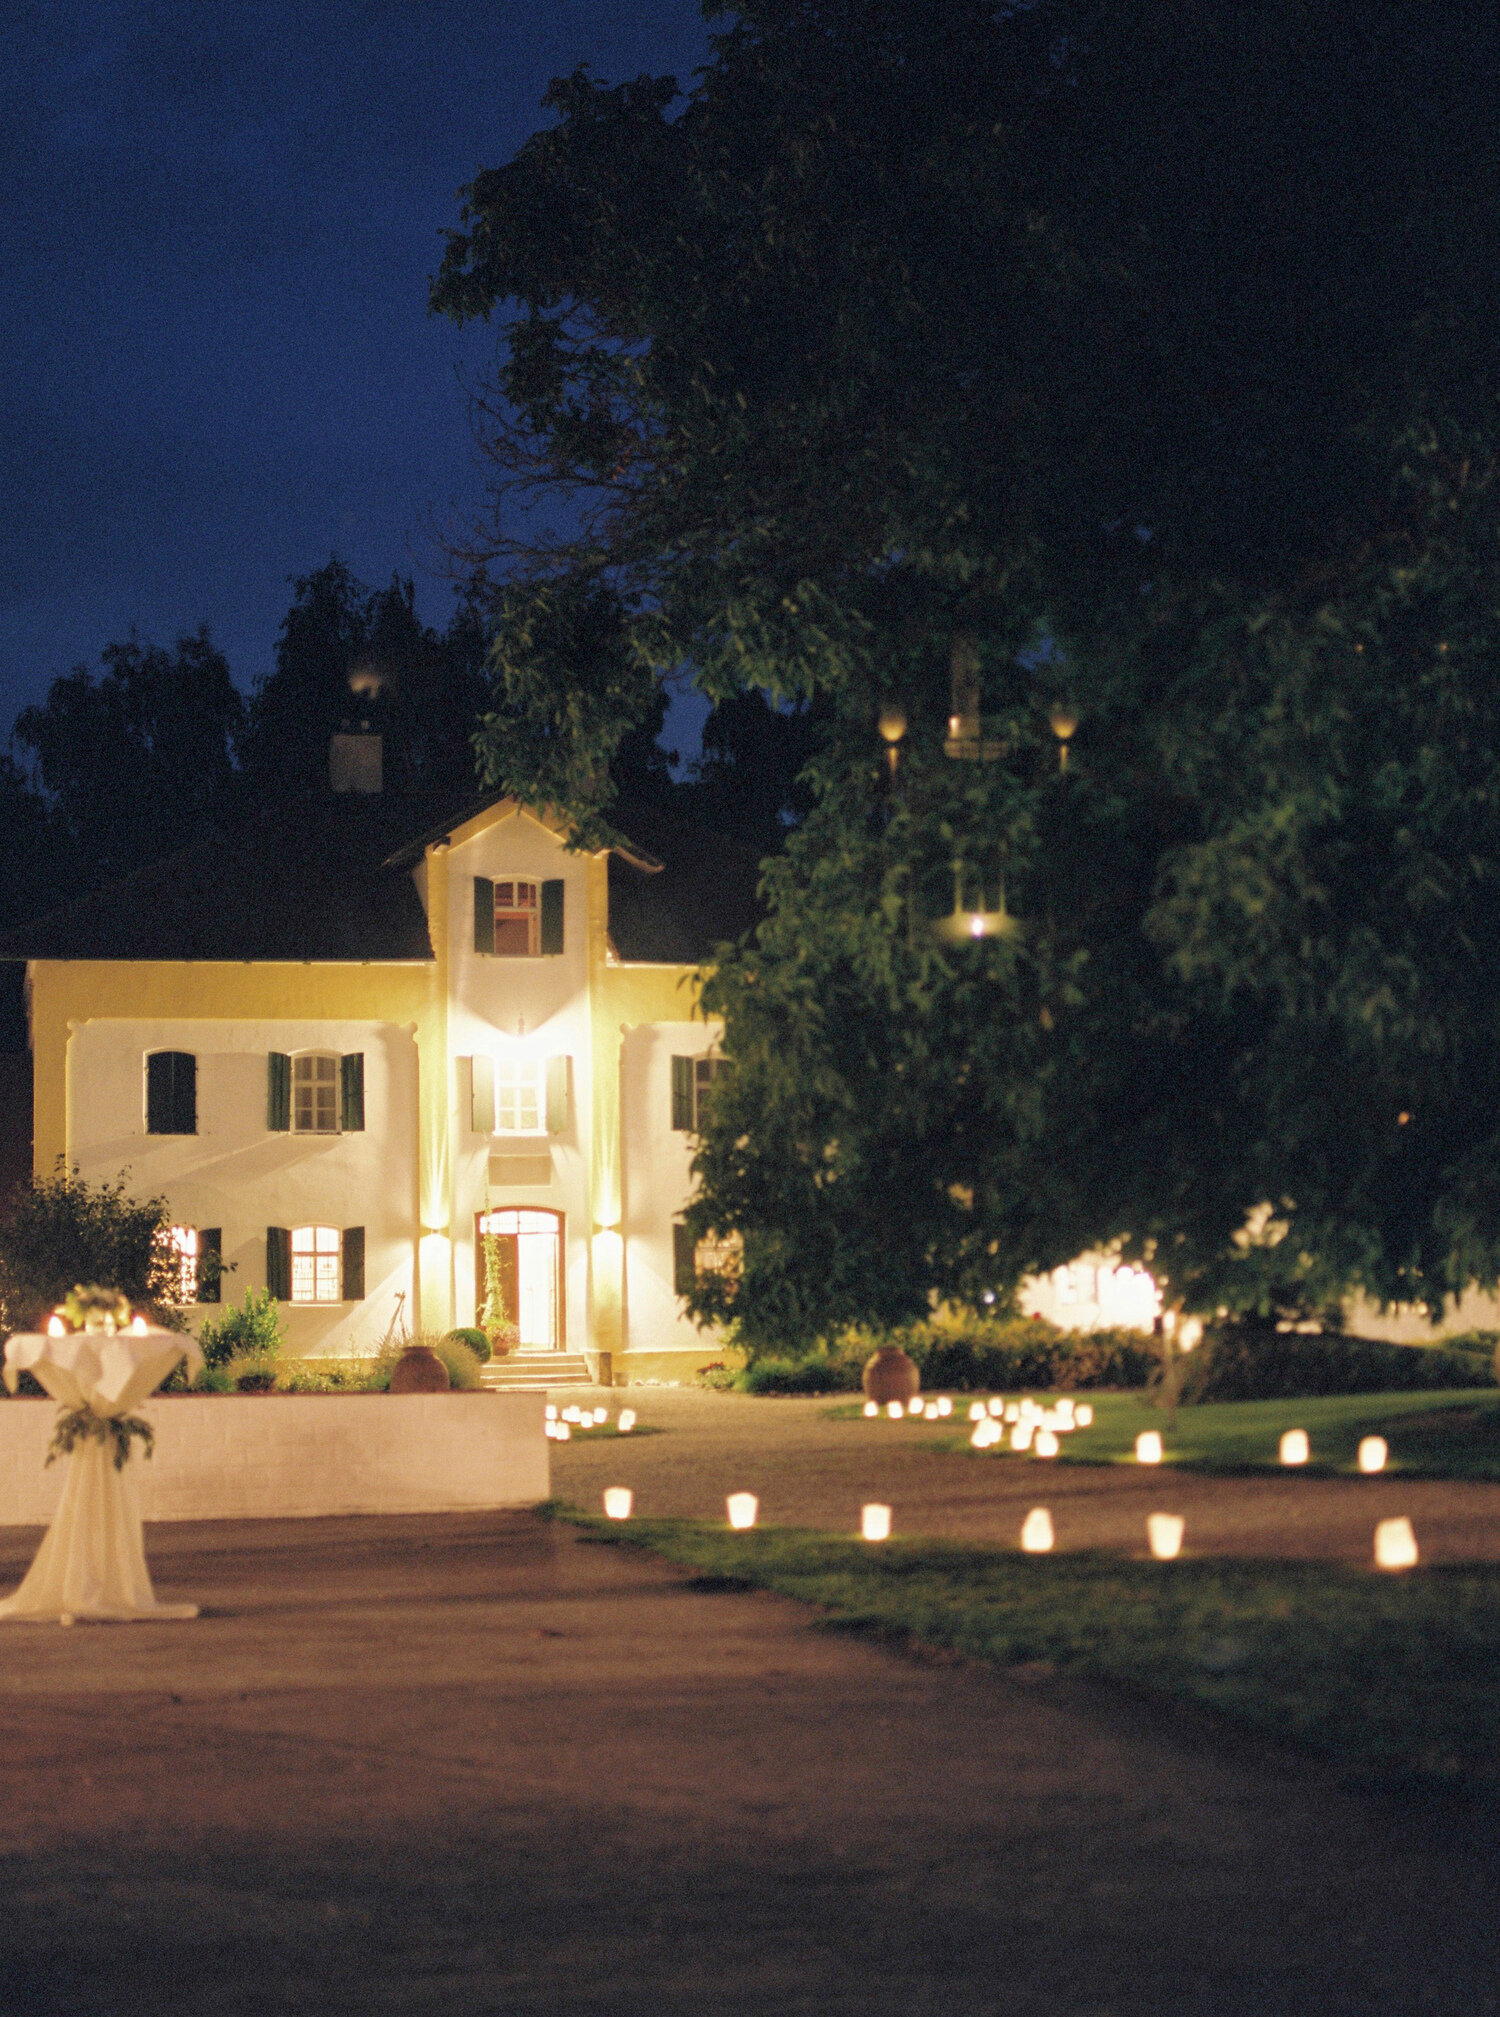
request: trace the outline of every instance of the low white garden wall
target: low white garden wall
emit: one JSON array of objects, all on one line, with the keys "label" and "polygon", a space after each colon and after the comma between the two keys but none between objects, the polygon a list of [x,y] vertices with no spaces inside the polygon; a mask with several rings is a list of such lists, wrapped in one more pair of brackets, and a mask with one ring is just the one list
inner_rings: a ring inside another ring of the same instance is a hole
[{"label": "low white garden wall", "polygon": [[[130,1463],[146,1520],[230,1519],[494,1509],[535,1504],[550,1494],[550,1446],[543,1429],[545,1394],[539,1390],[390,1396],[378,1394],[203,1396],[155,1396],[142,1409],[156,1431],[155,1456],[143,1461],[138,1444]],[[51,1518],[61,1491],[66,1459],[43,1468],[57,1410],[51,1399],[0,1399],[0,1526],[42,1524]]]}]

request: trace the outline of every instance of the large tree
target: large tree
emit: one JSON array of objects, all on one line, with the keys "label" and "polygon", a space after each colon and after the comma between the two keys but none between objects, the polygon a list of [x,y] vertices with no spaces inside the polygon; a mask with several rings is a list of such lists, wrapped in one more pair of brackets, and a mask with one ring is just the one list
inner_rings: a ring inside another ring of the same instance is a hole
[{"label": "large tree", "polygon": [[[553,86],[554,123],[473,184],[432,298],[448,314],[500,316],[506,338],[488,417],[500,499],[518,485],[570,501],[578,531],[549,545],[497,537],[499,702],[483,746],[492,777],[607,825],[613,756],[675,678],[825,711],[810,812],[769,874],[773,913],[757,944],[720,960],[712,990],[735,1065],[706,1132],[694,1224],[742,1233],[742,1280],[704,1284],[696,1305],[766,1336],[918,1308],[931,1288],[969,1294],[1113,1237],[1149,1258],[1174,1295],[1203,1306],[1331,1297],[1347,1284],[1418,1301],[1500,1273],[1496,1075],[1499,834],[1495,803],[1497,158],[1483,146],[1500,55],[1478,8],[1224,0],[745,0],[691,92],[652,78],[610,89],[580,74]],[[891,788],[874,722],[898,706],[909,724]],[[956,909],[1000,924],[968,945],[932,930]],[[1060,701],[1079,718],[1065,769],[1048,718]],[[982,725],[949,737],[951,707]]]}]

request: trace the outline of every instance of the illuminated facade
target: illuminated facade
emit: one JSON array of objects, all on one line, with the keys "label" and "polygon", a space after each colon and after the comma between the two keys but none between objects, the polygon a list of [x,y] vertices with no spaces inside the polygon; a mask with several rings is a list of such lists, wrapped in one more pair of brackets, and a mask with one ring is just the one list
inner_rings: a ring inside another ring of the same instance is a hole
[{"label": "illuminated facade", "polygon": [[715,1033],[697,1011],[697,961],[752,920],[754,864],[724,842],[660,823],[650,846],[570,853],[565,826],[501,798],[445,819],[438,807],[353,791],[308,798],[69,907],[10,939],[0,955],[27,960],[35,1091],[35,1169],[50,1174],[60,1156],[95,1182],[128,1170],[133,1193],[163,1195],[192,1251],[222,1254],[226,1300],[265,1284],[284,1302],[290,1351],[312,1357],[374,1352],[400,1307],[413,1331],[473,1323],[484,1294],[481,1220],[496,1234],[507,1305],[520,1325],[522,1349],[605,1356],[615,1379],[685,1377],[716,1350],[681,1314],[682,1238],[675,1222],[688,1196],[696,1103],[684,1115],[683,1084],[707,1086]]}]

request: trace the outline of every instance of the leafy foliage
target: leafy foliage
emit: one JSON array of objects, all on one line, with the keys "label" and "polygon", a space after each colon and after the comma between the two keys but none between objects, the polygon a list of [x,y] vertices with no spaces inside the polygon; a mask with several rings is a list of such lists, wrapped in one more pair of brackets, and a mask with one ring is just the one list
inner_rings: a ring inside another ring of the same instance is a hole
[{"label": "leafy foliage", "polygon": [[7,1215],[0,1222],[0,1322],[11,1332],[37,1328],[78,1282],[100,1282],[120,1291],[134,1307],[146,1309],[157,1324],[170,1329],[183,1328],[180,1270],[170,1238],[169,1208],[162,1197],[135,1199],[126,1189],[128,1171],[113,1182],[92,1184],[61,1164],[52,1178],[35,1178],[12,1194]]},{"label": "leafy foliage", "polygon": [[[1492,978],[1500,945],[1496,395],[1497,163],[1479,157],[1500,55],[1464,5],[1432,17],[1369,0],[1320,16],[1294,0],[1042,0],[1024,9],[972,0],[745,0],[696,83],[558,81],[551,125],[473,183],[431,298],[449,315],[501,317],[505,348],[486,418],[498,486],[573,503],[579,536],[526,548],[498,536],[497,703],[480,742],[488,777],[607,829],[617,754],[671,681],[819,709],[803,820],[766,874],[772,914],[755,942],[724,953],[706,996],[735,1065],[706,1122],[692,1232],[743,1236],[739,1278],[704,1276],[691,1306],[762,1352],[854,1322],[919,1317],[932,1290],[970,1303],[1095,1245],[1146,1261],[1183,1307],[1261,1312],[1335,1304],[1348,1287],[1436,1310],[1454,1290],[1500,1279],[1500,1032]],[[943,750],[955,664],[977,683],[987,761],[956,762]],[[933,936],[933,920],[955,907],[1007,914],[1002,932],[966,945]],[[894,791],[873,728],[887,702],[909,721]],[[1064,771],[1048,720],[1058,700],[1080,720]]]},{"label": "leafy foliage", "polygon": [[80,1442],[91,1440],[112,1445],[112,1460],[115,1470],[121,1470],[130,1457],[133,1442],[139,1440],[143,1446],[143,1455],[149,1459],[154,1455],[154,1428],[144,1417],[123,1415],[99,1416],[85,1404],[73,1409],[60,1409],[43,1466],[49,1467],[58,1457],[71,1455]]},{"label": "leafy foliage", "polygon": [[198,1339],[207,1368],[226,1368],[237,1359],[274,1362],[279,1355],[284,1338],[284,1327],[278,1306],[269,1289],[246,1289],[242,1304],[228,1308],[221,1318],[204,1320]]}]

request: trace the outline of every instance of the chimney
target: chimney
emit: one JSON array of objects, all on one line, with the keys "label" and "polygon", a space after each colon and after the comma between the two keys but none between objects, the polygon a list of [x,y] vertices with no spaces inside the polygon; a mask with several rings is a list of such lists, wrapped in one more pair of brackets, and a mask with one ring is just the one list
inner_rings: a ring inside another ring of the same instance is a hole
[{"label": "chimney", "polygon": [[331,788],[336,793],[379,794],[382,790],[383,755],[381,735],[363,726],[358,732],[343,731],[331,735],[329,754],[329,772]]}]

